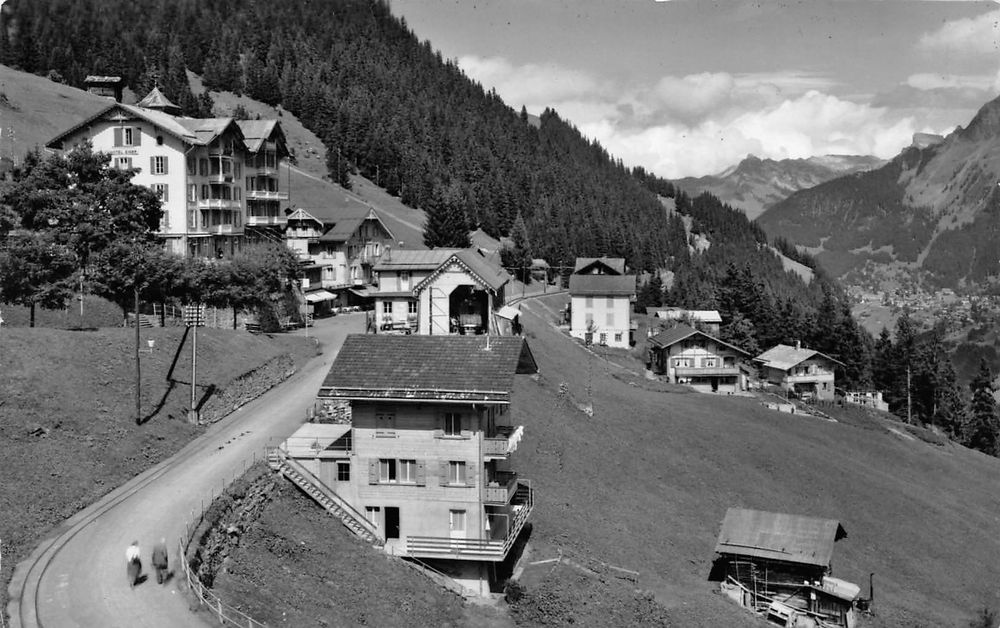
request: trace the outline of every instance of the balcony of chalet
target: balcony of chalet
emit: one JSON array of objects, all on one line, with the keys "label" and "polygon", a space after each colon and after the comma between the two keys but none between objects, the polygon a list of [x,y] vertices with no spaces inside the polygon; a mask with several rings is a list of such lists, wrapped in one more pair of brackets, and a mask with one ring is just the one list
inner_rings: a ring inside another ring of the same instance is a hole
[{"label": "balcony of chalet", "polygon": [[488,480],[486,485],[483,490],[483,502],[487,504],[494,504],[505,505],[510,503],[514,498],[519,487],[517,472],[507,471],[496,471],[493,476]]},{"label": "balcony of chalet", "polygon": [[248,200],[263,200],[284,201],[288,200],[288,193],[272,190],[246,189],[246,196]]},{"label": "balcony of chalet", "polygon": [[483,455],[485,460],[498,459],[505,459],[516,450],[523,436],[524,430],[523,426],[497,426],[493,435],[484,437],[483,442]]},{"label": "balcony of chalet", "polygon": [[449,559],[500,562],[505,559],[524,526],[533,508],[533,490],[528,482],[514,480],[514,490],[510,500],[503,505],[497,504],[486,504],[486,513],[488,528],[481,539],[419,536],[411,536],[406,539],[405,555],[417,558],[430,559]]},{"label": "balcony of chalet", "polygon": [[721,367],[674,367],[676,377],[735,377],[739,375],[740,369],[735,366],[725,366]]}]

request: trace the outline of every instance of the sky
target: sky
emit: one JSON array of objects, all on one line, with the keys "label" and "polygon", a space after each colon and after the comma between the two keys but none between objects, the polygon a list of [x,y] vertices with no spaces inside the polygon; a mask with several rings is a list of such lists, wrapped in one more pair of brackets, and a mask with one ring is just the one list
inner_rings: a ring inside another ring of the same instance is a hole
[{"label": "sky", "polygon": [[1000,95],[1000,5],[996,2],[901,0],[668,0],[390,0],[393,13],[402,17],[420,40],[428,40],[445,58],[455,60],[470,78],[497,92],[512,108],[538,114],[550,107],[631,167],[638,164],[666,179],[719,173],[750,154],[771,159],[798,158],[827,154],[857,154],[891,158],[912,142],[914,132],[945,134],[968,123],[981,106]]}]

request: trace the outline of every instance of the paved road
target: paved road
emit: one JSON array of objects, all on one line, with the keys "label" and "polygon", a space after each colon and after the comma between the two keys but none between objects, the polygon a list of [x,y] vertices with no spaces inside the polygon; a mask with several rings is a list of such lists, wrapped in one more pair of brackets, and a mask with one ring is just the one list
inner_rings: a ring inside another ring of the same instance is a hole
[{"label": "paved road", "polygon": [[164,536],[171,547],[171,569],[178,568],[177,541],[184,533],[187,522],[235,475],[239,475],[255,453],[259,460],[264,447],[284,439],[301,424],[346,334],[364,330],[364,314],[354,314],[321,320],[308,333],[321,341],[325,351],[283,384],[240,409],[170,459],[139,476],[65,522],[30,557],[17,566],[10,593],[11,628],[111,628],[115,627],[180,628],[203,628],[211,624],[189,610],[190,598],[181,592],[177,577],[160,587],[153,578],[131,590],[126,583],[124,553],[132,539],[140,542],[145,573],[149,574],[149,557],[153,544]]}]

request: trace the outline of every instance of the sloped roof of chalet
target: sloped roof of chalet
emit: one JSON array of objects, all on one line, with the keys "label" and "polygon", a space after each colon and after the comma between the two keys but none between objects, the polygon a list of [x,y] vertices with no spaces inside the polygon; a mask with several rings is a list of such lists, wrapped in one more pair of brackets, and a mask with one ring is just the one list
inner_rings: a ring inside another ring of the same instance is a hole
[{"label": "sloped roof of chalet", "polygon": [[480,228],[478,228],[469,234],[471,245],[476,248],[489,252],[497,252],[501,247],[501,242],[497,239],[492,237]]},{"label": "sloped roof of chalet", "polygon": [[575,259],[574,273],[581,273],[597,265],[602,265],[612,273],[621,275],[625,273],[625,262],[624,258],[599,257],[595,258],[590,258],[583,257]]},{"label": "sloped roof of chalet", "polygon": [[346,209],[341,217],[337,219],[333,227],[321,236],[318,240],[326,242],[346,242],[354,235],[365,220],[372,218],[379,223],[391,239],[395,238],[392,232],[382,220],[372,207],[357,205]]},{"label": "sloped roof of chalet", "polygon": [[797,348],[789,345],[779,344],[753,359],[775,369],[786,371],[798,364],[814,356],[818,356],[840,365],[845,366],[842,362],[824,354],[814,350],[803,348]]},{"label": "sloped roof of chalet", "polygon": [[659,318],[667,320],[678,320],[684,318],[705,323],[714,323],[718,324],[722,322],[721,316],[719,312],[715,310],[689,310],[670,308],[665,309],[661,307],[647,307],[647,314],[651,314]]},{"label": "sloped roof of chalet", "polygon": [[124,79],[120,76],[114,75],[87,75],[84,80],[85,83],[122,83]]},{"label": "sloped roof of chalet", "polygon": [[636,291],[634,275],[571,274],[569,282],[569,295],[574,296],[613,296],[634,295]]},{"label": "sloped roof of chalet", "polygon": [[830,567],[834,542],[847,536],[839,522],[835,520],[745,509],[729,508],[726,513],[715,549],[715,553],[748,556],[823,567]]},{"label": "sloped roof of chalet", "polygon": [[243,134],[245,143],[248,150],[252,153],[258,152],[264,142],[270,138],[276,133],[280,136],[281,142],[285,143],[283,131],[277,120],[271,119],[264,120],[237,120],[236,122]]},{"label": "sloped roof of chalet", "polygon": [[403,401],[480,402],[509,403],[515,374],[529,374],[537,372],[537,365],[525,338],[510,336],[411,336],[352,334],[346,338],[319,392],[319,397]]},{"label": "sloped roof of chalet", "polygon": [[90,125],[95,121],[108,116],[115,110],[121,110],[119,116],[142,119],[169,134],[190,145],[207,145],[232,125],[240,139],[244,139],[242,133],[231,118],[213,118],[203,119],[174,116],[156,109],[150,109],[119,103],[113,103],[84,119],[69,129],[56,136],[45,145],[49,148],[58,149],[65,138]]},{"label": "sloped roof of chalet", "polygon": [[442,263],[429,275],[414,287],[414,293],[418,293],[452,262],[456,262],[462,266],[482,284],[495,292],[499,291],[504,285],[510,281],[510,275],[499,265],[491,261],[476,249],[470,248],[456,250],[453,254],[446,257]]},{"label": "sloped roof of chalet", "polygon": [[701,336],[716,343],[727,347],[748,357],[751,357],[749,353],[736,346],[721,340],[701,331],[682,323],[678,324],[671,328],[662,331],[650,338],[650,343],[661,349],[669,347],[684,339],[694,336]]},{"label": "sloped roof of chalet", "polygon": [[423,270],[434,270],[439,267],[455,253],[461,250],[453,248],[439,248],[426,250],[408,249],[394,249],[388,255],[384,254],[376,265],[373,270],[378,271]]}]

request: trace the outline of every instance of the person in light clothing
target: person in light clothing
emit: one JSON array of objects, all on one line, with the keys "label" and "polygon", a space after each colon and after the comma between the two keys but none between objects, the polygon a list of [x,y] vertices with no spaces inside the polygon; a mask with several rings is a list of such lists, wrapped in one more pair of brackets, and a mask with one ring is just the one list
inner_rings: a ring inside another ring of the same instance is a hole
[{"label": "person in light clothing", "polygon": [[126,551],[126,562],[127,576],[130,587],[134,587],[138,583],[141,572],[141,567],[140,550],[138,541],[133,541]]}]

